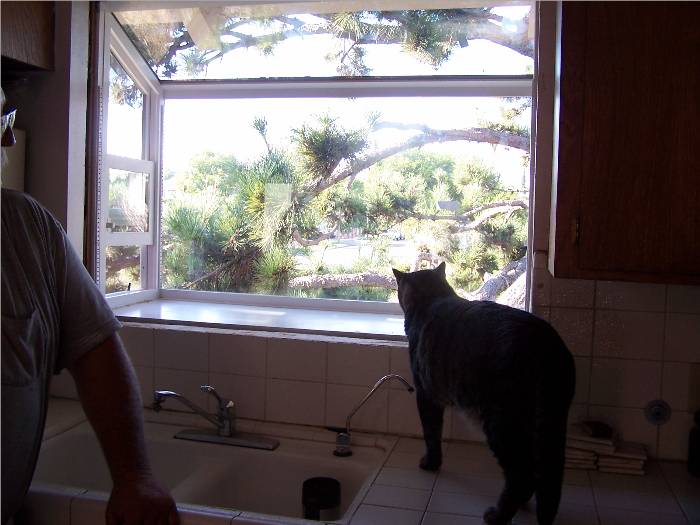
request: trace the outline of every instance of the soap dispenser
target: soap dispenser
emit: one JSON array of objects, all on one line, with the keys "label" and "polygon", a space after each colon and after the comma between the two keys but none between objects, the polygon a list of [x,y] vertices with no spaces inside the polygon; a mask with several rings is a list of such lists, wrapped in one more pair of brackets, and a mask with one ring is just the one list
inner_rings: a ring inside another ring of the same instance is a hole
[{"label": "soap dispenser", "polygon": [[688,472],[695,477],[700,477],[700,410],[697,410],[694,415],[695,426],[690,430],[688,449]]}]

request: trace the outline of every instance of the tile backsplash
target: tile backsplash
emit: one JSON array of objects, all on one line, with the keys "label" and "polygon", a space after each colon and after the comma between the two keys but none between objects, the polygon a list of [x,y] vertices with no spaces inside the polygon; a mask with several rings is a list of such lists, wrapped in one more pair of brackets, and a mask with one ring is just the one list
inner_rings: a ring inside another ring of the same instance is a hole
[{"label": "tile backsplash", "polygon": [[[545,268],[534,268],[532,286],[533,312],[550,321],[563,338],[576,358],[578,384],[574,403],[581,414],[606,421],[619,431],[623,439],[645,443],[651,454],[662,458],[683,460],[687,458],[688,435],[692,424],[692,413],[700,408],[700,294],[700,287],[638,283],[561,279],[553,278]],[[649,424],[644,413],[645,404],[656,399],[664,399],[672,409],[670,420],[659,426]]]},{"label": "tile backsplash", "polygon": [[[685,459],[693,411],[700,408],[700,295],[698,287],[555,279],[543,268],[535,268],[532,284],[534,313],[552,322],[576,357],[577,387],[571,414],[572,421],[588,416],[606,421],[619,431],[624,439],[645,443],[652,455],[668,459]],[[150,405],[154,388],[175,390],[213,411],[213,401],[199,391],[198,386],[207,383],[214,385],[222,396],[235,400],[239,417],[261,420],[324,426],[343,426],[347,415],[381,376],[396,372],[411,380],[407,346],[404,342],[127,323],[120,333],[137,372],[145,405]],[[417,436],[422,434],[414,397],[395,381],[384,386],[352,419],[354,429]],[[484,441],[480,427],[455,411],[446,411],[444,437],[459,440]],[[644,406],[654,399],[664,399],[673,409],[669,422],[655,427],[645,419]],[[74,385],[65,372],[54,379],[52,394],[76,398]],[[188,410],[171,400],[166,407],[175,410]]]},{"label": "tile backsplash", "polygon": [[[399,373],[411,381],[407,344],[401,342],[263,332],[256,332],[176,326],[126,323],[120,333],[139,379],[144,406],[151,405],[154,389],[174,390],[212,411],[214,407],[212,399],[199,391],[199,385],[212,384],[222,396],[234,400],[240,417],[253,419],[320,426],[344,426],[346,417],[381,376],[391,373]],[[400,433],[406,435],[419,435],[421,431],[414,396],[398,383],[391,382],[382,387],[353,418],[352,427],[357,430]],[[68,374],[62,373],[53,380],[52,394],[62,397],[76,398],[75,388]],[[173,400],[168,400],[164,408],[175,410],[189,410]],[[450,428],[452,413],[448,413],[446,431]]]}]

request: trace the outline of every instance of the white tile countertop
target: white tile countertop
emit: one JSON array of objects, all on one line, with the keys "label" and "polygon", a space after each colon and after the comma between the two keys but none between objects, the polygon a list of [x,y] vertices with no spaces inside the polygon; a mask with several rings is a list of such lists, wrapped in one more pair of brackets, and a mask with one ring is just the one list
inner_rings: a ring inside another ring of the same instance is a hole
[{"label": "white tile countertop", "polygon": [[[439,473],[431,473],[420,470],[417,465],[423,452],[423,443],[420,439],[400,438],[353,515],[349,525],[479,525],[484,510],[495,502],[502,485],[500,470],[488,448],[484,444],[459,442],[445,443],[443,465]],[[555,523],[561,525],[700,525],[700,479],[690,477],[683,463],[662,461],[648,463],[647,475],[641,477],[566,469],[560,512]],[[68,429],[82,413],[76,402],[53,399],[51,405],[48,427],[56,429],[58,424]],[[534,505],[531,503],[514,518],[513,524],[536,524]],[[193,422],[193,415],[172,413],[173,421]],[[330,439],[326,430],[318,429],[313,439]],[[383,439],[382,434],[364,434],[364,439]],[[295,432],[311,432],[313,427],[301,428]],[[146,410],[146,419],[154,419],[154,415]],[[276,425],[287,427],[292,431],[292,425]]]},{"label": "white tile countertop", "polygon": [[350,337],[366,337],[393,340],[405,340],[403,315],[379,313],[367,313],[281,307],[268,307],[208,302],[157,299],[150,301],[115,308],[114,311],[121,321],[138,322],[146,322],[252,330],[264,330]]}]

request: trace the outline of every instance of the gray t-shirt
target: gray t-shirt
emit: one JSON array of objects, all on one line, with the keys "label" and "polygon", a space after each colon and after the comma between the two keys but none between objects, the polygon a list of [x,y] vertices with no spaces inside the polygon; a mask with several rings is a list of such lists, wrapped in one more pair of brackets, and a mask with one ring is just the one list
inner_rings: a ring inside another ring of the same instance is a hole
[{"label": "gray t-shirt", "polygon": [[72,247],[59,222],[35,200],[23,193],[2,189],[1,211],[2,221],[1,238],[2,252],[1,295],[2,333],[1,347],[2,367],[2,433],[2,523],[6,522],[19,508],[31,482],[41,442],[51,377],[108,338],[121,326]]}]

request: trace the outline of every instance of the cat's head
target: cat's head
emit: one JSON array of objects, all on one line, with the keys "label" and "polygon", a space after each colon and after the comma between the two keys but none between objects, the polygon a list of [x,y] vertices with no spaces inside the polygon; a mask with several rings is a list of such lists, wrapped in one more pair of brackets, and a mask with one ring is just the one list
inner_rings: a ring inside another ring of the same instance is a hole
[{"label": "cat's head", "polygon": [[447,281],[445,271],[446,267],[443,261],[439,266],[434,269],[422,270],[411,272],[402,272],[396,269],[392,269],[397,281],[399,303],[403,311],[407,312],[414,307],[438,297],[443,297],[455,295],[454,291]]}]

